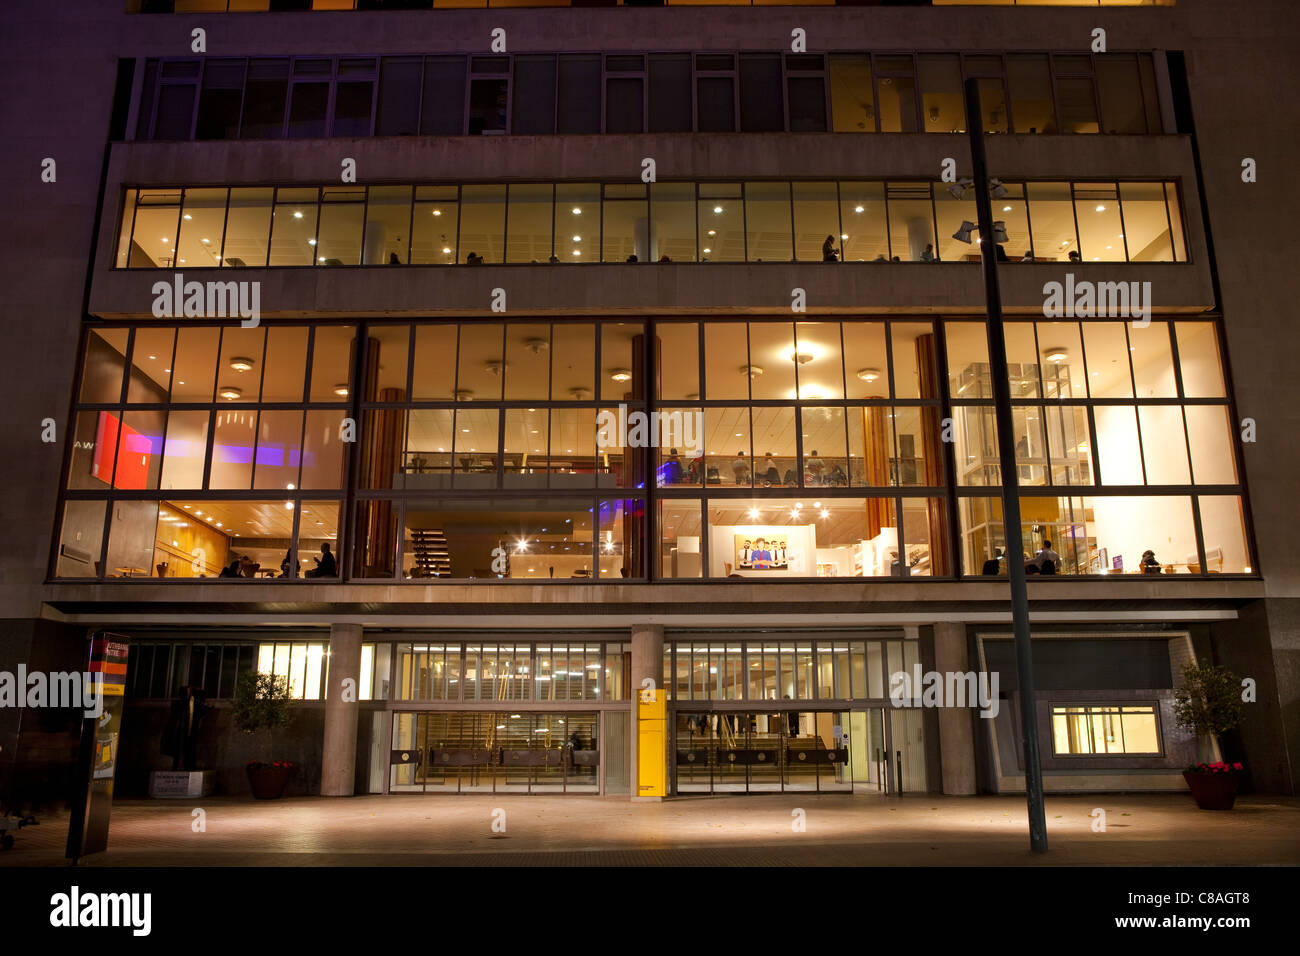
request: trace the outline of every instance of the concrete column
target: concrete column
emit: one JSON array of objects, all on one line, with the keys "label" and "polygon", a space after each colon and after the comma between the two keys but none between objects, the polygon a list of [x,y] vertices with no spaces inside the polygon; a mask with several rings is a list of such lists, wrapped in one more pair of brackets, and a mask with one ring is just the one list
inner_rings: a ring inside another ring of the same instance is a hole
[{"label": "concrete column", "polygon": [[[355,773],[360,691],[359,687],[362,634],[362,626],[353,624],[333,624],[331,629],[320,792],[322,796],[352,796],[355,792]],[[351,681],[345,700],[344,683],[347,679]]]},{"label": "concrete column", "polygon": [[[969,708],[938,708],[938,720],[941,774],[944,795],[971,795],[976,793],[976,778],[973,723],[974,719]],[[968,658],[965,627],[962,623],[941,622],[934,625],[935,670],[939,673],[956,672],[963,673],[971,669]]]},{"label": "concrete column", "polygon": [[637,702],[642,691],[642,681],[647,678],[653,679],[657,693],[662,695],[664,686],[663,657],[664,631],[662,625],[638,624],[631,628],[631,672],[630,676],[631,704],[630,724],[631,728],[630,785],[631,799],[659,799],[638,797],[639,767],[639,734]]}]

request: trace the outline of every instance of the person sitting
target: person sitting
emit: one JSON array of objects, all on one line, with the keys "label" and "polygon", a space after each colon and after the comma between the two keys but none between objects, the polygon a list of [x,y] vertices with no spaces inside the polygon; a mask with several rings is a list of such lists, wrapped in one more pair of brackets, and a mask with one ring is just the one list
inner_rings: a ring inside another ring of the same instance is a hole
[{"label": "person sitting", "polygon": [[280,565],[281,571],[280,578],[292,578],[297,577],[298,571],[297,563],[292,548],[286,554]]},{"label": "person sitting", "polygon": [[1022,263],[1027,262],[1033,262],[1034,258],[1031,250],[1026,250],[1021,260]]},{"label": "person sitting", "polygon": [[663,263],[668,263],[672,262],[671,258],[666,254],[660,256],[658,262]]},{"label": "person sitting", "polygon": [[331,578],[337,576],[337,568],[335,558],[331,551],[331,546],[327,541],[321,545],[323,555],[314,559],[317,566],[313,569],[306,572],[304,576],[310,578]]},{"label": "person sitting", "polygon": [[750,484],[750,470],[745,458],[745,453],[741,450],[731,465],[733,472],[734,480],[737,485],[746,485]]},{"label": "person sitting", "polygon": [[1152,550],[1148,550],[1143,553],[1140,565],[1143,574],[1158,574],[1162,573],[1162,569]]},{"label": "person sitting", "polygon": [[820,484],[822,474],[825,469],[825,464],[823,460],[818,457],[818,453],[816,449],[812,449],[810,456],[805,461],[805,470],[811,477],[810,484]]},{"label": "person sitting", "polygon": [[837,262],[838,258],[835,249],[835,240],[833,235],[828,235],[822,246],[823,262]]},{"label": "person sitting", "polygon": [[998,548],[995,555],[985,561],[982,568],[981,575],[986,576],[996,576],[1000,574],[1001,567],[1000,565],[1003,555],[1002,549]]},{"label": "person sitting", "polygon": [[833,467],[830,473],[825,477],[824,484],[828,486],[834,486],[847,487],[848,481],[848,477],[841,465],[837,463]]},{"label": "person sitting", "polygon": [[238,578],[241,576],[240,571],[240,560],[236,557],[228,566],[224,567],[219,574],[219,578]]},{"label": "person sitting", "polygon": [[624,260],[628,263],[636,263],[639,261],[637,254],[631,254]]},{"label": "person sitting", "polygon": [[468,265],[481,265],[484,261],[482,257],[472,250],[467,254],[466,263]]},{"label": "person sitting", "polygon": [[1068,261],[1073,262],[1080,262],[1081,258],[1079,252],[1075,251],[1068,252]]},{"label": "person sitting", "polygon": [[[1045,539],[1042,547],[1026,565],[1026,571],[1030,573],[1049,574],[1055,574],[1060,564],[1060,555],[1053,550],[1051,541]],[[1030,567],[1034,568],[1034,572],[1029,572]]]},{"label": "person sitting", "polygon": [[995,243],[994,247],[995,249],[995,259],[999,262],[1008,262],[1009,259],[1005,251],[1001,245]]},{"label": "person sitting", "polygon": [[780,475],[775,461],[771,453],[767,453],[763,463],[763,470],[761,476],[762,481],[768,486],[775,485],[780,483]]},{"label": "person sitting", "polygon": [[933,248],[933,244],[927,243],[920,257],[921,262],[933,262],[937,260]]},{"label": "person sitting", "polygon": [[669,459],[663,464],[663,483],[669,485],[682,483],[684,476],[684,470],[678,457],[678,450],[671,447]]}]

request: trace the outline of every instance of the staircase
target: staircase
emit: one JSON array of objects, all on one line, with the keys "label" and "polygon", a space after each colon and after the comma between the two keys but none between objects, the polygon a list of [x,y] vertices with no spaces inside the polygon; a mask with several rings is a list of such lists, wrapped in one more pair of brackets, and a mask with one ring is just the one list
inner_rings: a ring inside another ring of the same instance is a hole
[{"label": "staircase", "polygon": [[451,577],[452,570],[446,538],[442,529],[412,529],[411,534],[415,561],[413,573],[413,577]]}]

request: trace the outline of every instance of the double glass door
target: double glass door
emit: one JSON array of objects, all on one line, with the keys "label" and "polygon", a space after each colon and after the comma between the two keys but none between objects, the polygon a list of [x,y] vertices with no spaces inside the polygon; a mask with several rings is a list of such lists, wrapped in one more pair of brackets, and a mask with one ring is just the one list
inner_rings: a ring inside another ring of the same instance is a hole
[{"label": "double glass door", "polygon": [[515,712],[398,712],[393,715],[389,791],[438,793],[493,792],[562,792],[597,793],[599,789],[599,757],[596,713]]}]

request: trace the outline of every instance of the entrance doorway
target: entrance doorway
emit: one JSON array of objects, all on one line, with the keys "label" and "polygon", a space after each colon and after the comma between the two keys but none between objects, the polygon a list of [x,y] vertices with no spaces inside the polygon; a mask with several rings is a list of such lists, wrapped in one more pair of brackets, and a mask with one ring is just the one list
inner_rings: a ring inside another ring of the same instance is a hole
[{"label": "entrance doorway", "polygon": [[789,710],[759,713],[748,711],[678,711],[674,721],[676,793],[836,792],[876,789],[886,793],[892,789],[888,767],[887,723],[881,707],[860,711]]},{"label": "entrance doorway", "polygon": [[596,713],[514,712],[424,712],[394,712],[390,758],[389,792],[462,793],[599,793],[599,756]]}]

